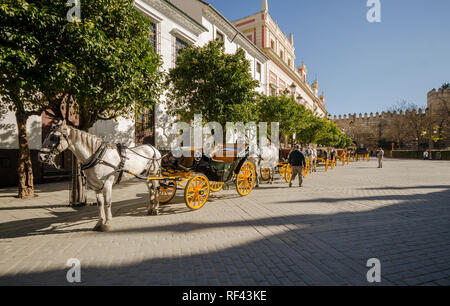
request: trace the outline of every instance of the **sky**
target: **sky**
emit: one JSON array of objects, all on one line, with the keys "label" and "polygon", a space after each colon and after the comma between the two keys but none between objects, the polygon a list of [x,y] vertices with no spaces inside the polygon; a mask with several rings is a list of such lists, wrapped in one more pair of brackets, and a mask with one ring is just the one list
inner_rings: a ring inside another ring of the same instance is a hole
[{"label": "sky", "polygon": [[[332,115],[360,113],[381,112],[403,100],[426,108],[426,95],[433,88],[438,89],[445,82],[450,82],[450,0],[381,0],[381,23],[368,23],[366,16],[368,11],[367,0],[269,0],[269,13],[287,35],[294,33],[294,45],[296,49],[296,65],[300,66],[303,59],[308,69],[308,81],[312,82],[317,75],[320,88],[325,93],[327,110]],[[262,0],[207,0],[229,20],[235,20],[260,11]]]}]

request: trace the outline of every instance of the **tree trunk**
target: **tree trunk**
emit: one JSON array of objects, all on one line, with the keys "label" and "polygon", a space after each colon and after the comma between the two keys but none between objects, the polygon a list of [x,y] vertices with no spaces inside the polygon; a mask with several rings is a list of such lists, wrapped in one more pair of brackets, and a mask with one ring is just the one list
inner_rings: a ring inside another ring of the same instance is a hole
[{"label": "tree trunk", "polygon": [[28,145],[27,132],[26,121],[27,123],[28,116],[22,112],[16,111],[15,115],[18,128],[18,138],[19,142],[18,157],[18,164],[17,168],[18,178],[18,198],[24,199],[27,198],[33,198],[34,196],[33,173],[30,152]]},{"label": "tree trunk", "polygon": [[86,180],[82,174],[80,165],[76,157],[73,154],[72,161],[72,181],[70,199],[70,206],[83,206],[87,205],[87,185]]},{"label": "tree trunk", "polygon": [[[86,179],[82,173],[80,164],[74,154],[72,160],[72,180],[70,200],[70,205],[76,207],[87,206],[87,183]],[[80,123],[78,128],[81,130],[86,131],[89,129],[87,124],[83,124],[84,122],[80,117]]]}]

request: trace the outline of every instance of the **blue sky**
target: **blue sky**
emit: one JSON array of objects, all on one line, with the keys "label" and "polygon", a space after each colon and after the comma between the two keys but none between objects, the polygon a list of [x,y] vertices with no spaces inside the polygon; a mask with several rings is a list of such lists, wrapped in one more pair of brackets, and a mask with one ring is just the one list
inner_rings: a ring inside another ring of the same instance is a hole
[{"label": "blue sky", "polygon": [[[362,113],[379,112],[404,99],[420,106],[426,106],[426,93],[433,88],[438,88],[445,82],[450,82],[450,0],[381,0],[381,23],[367,23],[366,14],[369,9],[366,5],[367,0],[269,0],[269,13],[286,34],[293,33],[298,67],[303,59],[308,68],[308,78],[311,83],[317,75],[321,89],[325,92],[327,109],[332,114]],[[207,0],[229,20],[233,20],[253,14],[261,10],[261,0]]]}]

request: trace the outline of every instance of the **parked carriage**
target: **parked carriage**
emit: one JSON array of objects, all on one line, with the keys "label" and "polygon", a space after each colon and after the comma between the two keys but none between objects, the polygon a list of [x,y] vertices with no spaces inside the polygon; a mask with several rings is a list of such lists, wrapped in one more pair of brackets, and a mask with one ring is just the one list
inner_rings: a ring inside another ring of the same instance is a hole
[{"label": "parked carriage", "polygon": [[354,157],[354,160],[357,161],[361,158],[363,161],[366,160],[367,160],[368,163],[370,159],[370,155],[368,149],[363,146],[365,145],[361,145],[360,147],[356,149]]},{"label": "parked carriage", "polygon": [[337,152],[337,160],[338,158],[341,163],[342,161],[342,165],[345,166],[346,162],[348,164],[350,161],[350,154],[347,150],[343,149],[338,149]]},{"label": "parked carriage", "polygon": [[[280,156],[279,161],[273,175],[278,174],[288,183],[290,183],[292,178],[292,167],[288,163],[289,154],[293,150],[290,148],[284,148],[279,150]],[[260,168],[260,176],[263,181],[269,181],[271,178],[271,172],[269,168]],[[309,157],[305,157],[306,165],[303,170],[303,177],[306,178],[309,173],[310,167],[310,161]]]},{"label": "parked carriage", "polygon": [[328,149],[322,148],[321,148],[317,150],[318,154],[317,162],[320,164],[324,165],[325,169],[325,171],[329,171],[330,166],[333,170],[336,164],[336,155],[332,158],[334,159],[329,158],[331,157],[329,153],[328,154]]},{"label": "parked carriage", "polygon": [[190,157],[184,157],[176,158],[170,155],[163,159],[162,170],[162,177],[148,178],[150,180],[159,180],[161,185],[160,190],[159,203],[164,204],[169,203],[175,196],[178,188],[181,184],[185,184],[184,191],[184,200],[187,207],[193,210],[197,210],[203,207],[207,201],[211,192],[217,192],[227,183],[234,183],[237,191],[241,196],[246,196],[253,190],[256,180],[256,172],[255,167],[249,159],[249,149],[246,148],[240,151],[236,148],[231,148],[223,147],[210,157],[203,155],[196,158],[193,149],[188,149]]}]

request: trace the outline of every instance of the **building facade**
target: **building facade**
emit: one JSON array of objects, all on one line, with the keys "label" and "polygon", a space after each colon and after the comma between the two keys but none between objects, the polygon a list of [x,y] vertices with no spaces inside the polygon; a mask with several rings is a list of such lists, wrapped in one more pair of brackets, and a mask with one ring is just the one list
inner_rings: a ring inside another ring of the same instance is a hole
[{"label": "building facade", "polygon": [[[174,67],[179,50],[189,44],[200,46],[204,46],[210,41],[218,39],[224,42],[225,52],[231,54],[242,48],[245,52],[250,64],[251,73],[254,79],[259,81],[260,85],[256,90],[262,94],[266,94],[265,85],[267,81],[266,70],[266,65],[268,58],[261,50],[250,41],[219,12],[208,3],[198,0],[137,0],[135,7],[149,17],[155,24],[156,36],[155,49],[162,59],[163,63],[163,69],[167,71]],[[176,119],[168,116],[165,101],[167,97],[162,97],[161,101],[156,108],[154,114],[150,114],[154,122],[153,131],[151,126],[147,126],[144,133],[153,134],[154,138],[138,139],[139,143],[151,143],[161,150],[170,150],[170,144],[174,137],[171,128]],[[137,132],[139,136],[139,120],[137,120]]]},{"label": "building facade", "polygon": [[263,0],[261,11],[249,16],[233,21],[233,23],[243,34],[267,55],[270,59],[266,66],[267,71],[268,81],[265,85],[265,91],[270,95],[278,95],[287,92],[294,94],[297,101],[309,109],[315,111],[318,116],[324,117],[327,113],[325,105],[325,97],[323,93],[319,95],[319,85],[317,79],[310,85],[307,81],[307,68],[303,62],[301,67],[296,67],[295,61],[296,59],[293,34],[286,36],[274,20],[270,16],[269,11],[268,0]]}]

